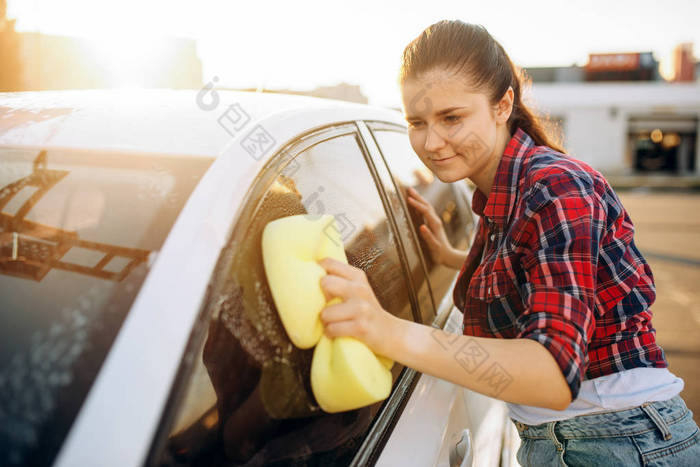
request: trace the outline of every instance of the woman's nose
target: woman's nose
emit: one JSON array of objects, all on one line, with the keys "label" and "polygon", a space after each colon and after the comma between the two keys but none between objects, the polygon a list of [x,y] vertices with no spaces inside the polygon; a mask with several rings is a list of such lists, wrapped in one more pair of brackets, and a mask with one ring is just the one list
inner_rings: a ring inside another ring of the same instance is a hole
[{"label": "woman's nose", "polygon": [[427,134],[425,142],[425,150],[431,152],[435,152],[445,146],[446,142],[439,132],[439,130],[432,125],[428,127]]}]

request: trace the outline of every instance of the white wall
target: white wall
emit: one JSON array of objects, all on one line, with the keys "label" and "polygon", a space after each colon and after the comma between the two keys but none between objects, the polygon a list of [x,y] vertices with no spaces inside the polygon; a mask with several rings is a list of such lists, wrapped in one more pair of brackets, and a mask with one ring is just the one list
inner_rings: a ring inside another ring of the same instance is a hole
[{"label": "white wall", "polygon": [[624,166],[624,155],[626,140],[626,123],[618,111],[617,117],[612,117],[609,108],[572,108],[563,113],[559,112],[565,119],[565,148],[572,156],[589,164],[597,169],[614,170],[622,170]]},{"label": "white wall", "polygon": [[[631,162],[625,156],[627,142],[628,122],[630,117],[676,116],[700,118],[700,83],[633,82],[625,83],[536,83],[524,98],[538,110],[564,119],[565,147],[572,156],[588,163],[597,169],[609,172],[627,172],[631,170]],[[696,143],[696,161],[700,163],[700,139]],[[696,162],[696,174],[699,167]]]}]

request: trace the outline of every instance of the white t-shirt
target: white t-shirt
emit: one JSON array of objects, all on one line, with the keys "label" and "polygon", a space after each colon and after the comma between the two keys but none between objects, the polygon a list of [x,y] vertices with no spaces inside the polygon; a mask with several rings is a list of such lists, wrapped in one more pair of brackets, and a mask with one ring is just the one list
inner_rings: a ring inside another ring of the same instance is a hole
[{"label": "white t-shirt", "polygon": [[634,368],[588,380],[583,380],[577,398],[565,409],[561,411],[539,407],[508,403],[509,414],[512,419],[528,425],[537,425],[546,422],[564,420],[577,416],[592,413],[626,409],[638,406],[648,401],[665,401],[679,394],[684,387],[684,381],[672,373],[666,368]]}]

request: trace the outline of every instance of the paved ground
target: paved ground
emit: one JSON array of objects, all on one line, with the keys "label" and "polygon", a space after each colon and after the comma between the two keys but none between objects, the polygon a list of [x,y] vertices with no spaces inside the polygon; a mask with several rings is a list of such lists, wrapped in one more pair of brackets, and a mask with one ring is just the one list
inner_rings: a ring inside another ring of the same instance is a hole
[{"label": "paved ground", "polygon": [[666,352],[670,370],[685,380],[685,389],[681,394],[694,414],[696,422],[700,425],[700,192],[680,193],[659,193],[635,191],[619,191],[618,194],[631,217],[636,229],[635,240],[651,267],[657,290],[657,299],[652,308],[654,315],[652,322],[657,331],[657,340]]}]

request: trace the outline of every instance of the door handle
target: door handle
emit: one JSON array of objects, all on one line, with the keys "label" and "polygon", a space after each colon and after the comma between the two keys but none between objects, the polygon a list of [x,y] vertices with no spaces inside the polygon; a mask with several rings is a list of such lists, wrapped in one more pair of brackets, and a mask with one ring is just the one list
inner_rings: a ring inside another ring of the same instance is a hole
[{"label": "door handle", "polygon": [[450,449],[449,460],[450,467],[471,467],[473,458],[472,441],[471,433],[469,429],[465,429],[461,432],[459,441]]}]

